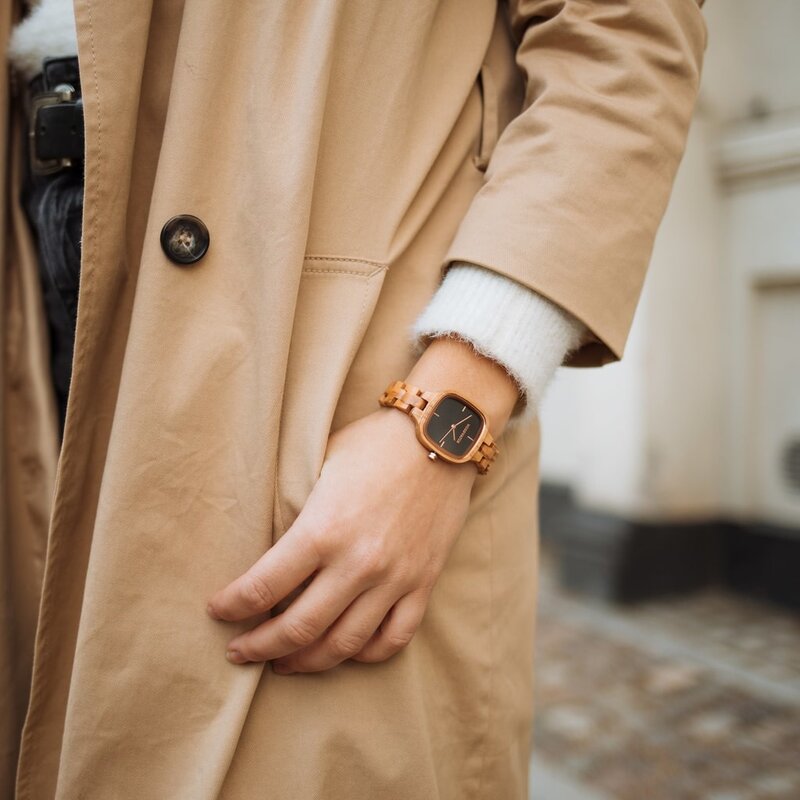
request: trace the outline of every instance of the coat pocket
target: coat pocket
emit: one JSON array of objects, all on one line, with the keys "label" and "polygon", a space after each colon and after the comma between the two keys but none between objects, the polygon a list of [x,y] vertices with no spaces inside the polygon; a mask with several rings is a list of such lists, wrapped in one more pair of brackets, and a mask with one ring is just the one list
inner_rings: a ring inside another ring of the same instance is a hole
[{"label": "coat pocket", "polygon": [[334,416],[346,378],[373,314],[387,270],[387,264],[368,260],[338,257],[306,256],[300,281],[285,381],[275,485],[275,524],[276,538],[286,530],[299,513],[320,473]]},{"label": "coat pocket", "polygon": [[477,84],[481,101],[481,127],[479,143],[477,151],[473,156],[473,164],[478,170],[485,172],[499,135],[499,109],[497,89],[492,72],[488,64],[483,63],[477,79]]}]

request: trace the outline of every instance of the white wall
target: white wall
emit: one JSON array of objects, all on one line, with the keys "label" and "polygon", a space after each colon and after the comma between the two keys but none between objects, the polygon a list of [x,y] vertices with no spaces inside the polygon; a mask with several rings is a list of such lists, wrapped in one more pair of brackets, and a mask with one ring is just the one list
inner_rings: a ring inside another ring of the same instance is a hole
[{"label": "white wall", "polygon": [[[793,42],[800,27],[800,1],[784,0],[755,4],[737,0],[707,0],[705,12],[710,30],[701,91],[687,146],[656,244],[642,296],[622,362],[595,369],[561,368],[542,405],[542,479],[570,483],[583,506],[637,516],[701,518],[721,513],[768,518],[800,526],[791,502],[780,509],[765,484],[777,477],[769,473],[776,455],[762,452],[772,433],[765,434],[765,410],[781,406],[776,399],[799,386],[800,374],[780,375],[780,361],[766,356],[759,343],[767,333],[774,343],[793,314],[784,301],[764,305],[764,283],[788,292],[800,276],[800,100],[800,50]],[[763,309],[779,308],[765,323]]]},{"label": "white wall", "polygon": [[709,39],[703,71],[702,107],[708,117],[727,123],[800,108],[800,51],[797,40],[800,29],[800,2],[794,0],[706,0],[703,10],[709,27]]}]

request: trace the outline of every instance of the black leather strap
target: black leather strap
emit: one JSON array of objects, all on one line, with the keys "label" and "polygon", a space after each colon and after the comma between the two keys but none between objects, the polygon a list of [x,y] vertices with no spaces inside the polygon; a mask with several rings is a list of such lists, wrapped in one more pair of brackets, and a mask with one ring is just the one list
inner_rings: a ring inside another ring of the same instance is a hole
[{"label": "black leather strap", "polygon": [[[42,70],[28,82],[25,106],[31,133],[31,156],[34,173],[44,171],[49,173],[80,164],[84,156],[84,122],[78,56],[46,57],[42,63]],[[62,91],[71,87],[71,93],[60,97],[56,90]]]},{"label": "black leather strap", "polygon": [[84,155],[84,127],[82,98],[78,98],[75,102],[65,102],[44,106],[38,110],[36,122],[35,141],[37,157],[42,160],[60,158],[82,159]]}]

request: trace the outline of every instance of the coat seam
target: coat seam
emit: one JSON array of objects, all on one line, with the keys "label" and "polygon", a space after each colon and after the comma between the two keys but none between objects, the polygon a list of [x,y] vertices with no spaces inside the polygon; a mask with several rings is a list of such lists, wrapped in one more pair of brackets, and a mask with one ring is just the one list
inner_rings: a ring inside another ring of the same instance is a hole
[{"label": "coat seam", "polygon": [[[20,757],[18,761],[18,780],[19,800],[31,796],[31,762],[31,753],[35,754],[38,750],[37,744],[41,741],[41,735],[36,739],[27,724],[28,718],[33,719],[31,712],[42,708],[41,688],[36,696],[32,679],[28,713],[20,745]],[[97,135],[95,169],[93,182],[95,194],[99,193],[102,160],[101,156],[102,128],[101,99],[97,68],[97,63],[93,22],[92,0],[86,0],[87,15],[93,79],[96,101],[96,131]],[[48,536],[43,586],[40,601],[40,618],[37,622],[36,640],[39,640],[39,630],[45,620],[47,581],[47,577],[53,569],[53,563],[58,554],[58,540]],[[61,477],[70,452],[64,448],[62,443],[53,493],[53,504],[55,502],[61,482]],[[61,733],[58,765],[56,769],[54,789],[57,795],[63,753],[64,725]],[[86,299],[91,290],[92,284],[86,284],[85,275],[81,275],[82,286],[79,295],[79,306],[82,293],[84,301],[84,329]],[[85,353],[77,347],[77,339],[73,360],[73,375],[77,370],[77,366],[84,361]],[[97,202],[91,206],[91,215],[88,219],[88,229],[93,232],[96,228],[97,210]],[[28,742],[27,753],[27,770],[22,773],[19,769],[22,765],[22,755],[25,742]],[[84,248],[82,256],[81,272],[84,273],[89,261]],[[54,504],[50,522],[51,533],[54,526],[53,522],[58,509]],[[41,627],[43,644],[47,638],[46,628]],[[37,660],[34,659],[32,676],[36,675]],[[86,241],[85,233],[82,233],[82,241]]]},{"label": "coat seam", "polygon": [[388,267],[386,262],[370,259],[355,257],[349,257],[330,255],[305,255],[303,261],[325,261],[349,263],[357,263],[379,267]]},{"label": "coat seam", "polygon": [[[286,530],[280,499],[280,491],[278,478],[277,457],[276,458],[275,474],[273,486],[275,509],[278,519],[278,521],[281,537]],[[273,532],[273,545],[275,542],[274,530]]]},{"label": "coat seam", "polygon": [[303,272],[304,274],[327,275],[333,275],[342,274],[351,275],[364,278],[370,278],[386,269],[386,266],[380,266],[369,272],[365,272],[357,270],[337,269],[308,268],[304,267]]},{"label": "coat seam", "polygon": [[494,586],[494,544],[495,532],[494,509],[491,505],[488,510],[489,530],[489,657],[489,675],[488,679],[486,724],[481,753],[481,764],[478,776],[478,788],[475,800],[481,800],[488,759],[488,752],[491,738],[492,726],[492,711],[493,707],[496,647],[495,646],[495,614],[494,607],[495,603]]}]

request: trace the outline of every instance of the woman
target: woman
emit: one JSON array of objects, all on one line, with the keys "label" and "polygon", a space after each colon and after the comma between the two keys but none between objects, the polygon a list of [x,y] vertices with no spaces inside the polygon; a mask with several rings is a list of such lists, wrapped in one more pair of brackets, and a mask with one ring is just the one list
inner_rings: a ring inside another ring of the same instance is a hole
[{"label": "woman", "polygon": [[[17,578],[14,636],[28,643],[37,617],[33,668],[16,781],[17,797],[524,797],[527,783],[536,557],[537,403],[556,364],[596,366],[620,358],[655,234],[683,151],[707,35],[697,0],[595,2],[246,3],[176,2],[130,6],[75,2],[85,154],[76,323],[54,496],[47,495],[59,431],[56,364],[44,369],[46,309],[52,355],[60,341],[48,299],[46,232],[57,219],[29,188],[26,217],[17,202],[27,120],[16,102],[9,115],[11,228],[6,249],[8,341],[20,345],[6,374],[7,470],[13,476],[7,537],[12,552],[26,547],[25,584]],[[31,614],[40,580],[36,555],[47,541],[39,614]],[[26,656],[24,646],[7,660],[24,679]],[[62,86],[58,101],[75,109],[77,95]],[[31,274],[45,278],[38,306]],[[422,427],[423,408],[441,417]],[[23,16],[16,3],[4,25]],[[434,392],[453,393],[448,407]]]}]

